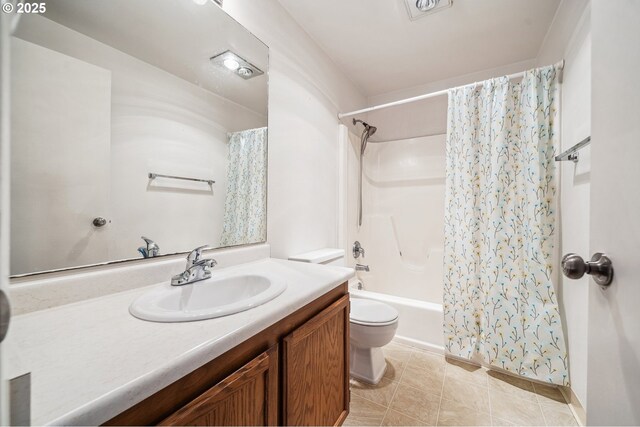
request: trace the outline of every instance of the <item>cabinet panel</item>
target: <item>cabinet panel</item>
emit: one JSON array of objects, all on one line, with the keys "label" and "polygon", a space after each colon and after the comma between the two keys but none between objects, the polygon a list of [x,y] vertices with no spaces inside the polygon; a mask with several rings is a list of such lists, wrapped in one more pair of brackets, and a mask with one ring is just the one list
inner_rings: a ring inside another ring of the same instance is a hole
[{"label": "cabinet panel", "polygon": [[345,295],[306,323],[284,338],[282,355],[283,371],[283,425],[329,425],[342,424],[348,412],[349,399],[349,296]]},{"label": "cabinet panel", "polygon": [[234,373],[164,420],[160,425],[189,425],[196,426],[253,425],[277,425],[278,397],[277,380],[278,374],[277,357],[277,345],[269,350],[261,354]]}]

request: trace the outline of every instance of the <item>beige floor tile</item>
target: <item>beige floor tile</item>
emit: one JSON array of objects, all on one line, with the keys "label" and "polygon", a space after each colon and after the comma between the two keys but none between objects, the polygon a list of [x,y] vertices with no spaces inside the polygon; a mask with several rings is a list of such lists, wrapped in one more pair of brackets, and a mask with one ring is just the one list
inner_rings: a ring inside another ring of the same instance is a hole
[{"label": "beige floor tile", "polygon": [[384,377],[393,380],[399,380],[412,352],[411,348],[393,342],[382,348],[387,362],[387,368]]},{"label": "beige floor tile", "polygon": [[409,362],[406,367],[400,380],[400,383],[426,391],[432,394],[440,396],[442,392],[442,387],[444,380],[444,365],[439,366],[432,369]]},{"label": "beige floor tile", "polygon": [[383,419],[382,426],[426,426],[430,425],[414,418],[412,418],[399,412],[393,410],[389,410]]},{"label": "beige floor tile", "polygon": [[437,354],[416,349],[412,352],[408,363],[412,365],[431,369],[435,369],[444,368],[445,364],[445,360],[444,356]]},{"label": "beige floor tile", "polygon": [[538,400],[540,404],[555,404],[566,405],[566,402],[560,390],[556,387],[534,383],[533,382],[534,389],[537,395]]},{"label": "beige floor tile", "polygon": [[387,369],[382,377],[394,381],[399,381],[406,365],[406,361],[404,362],[400,360],[387,357],[385,357],[387,365]]},{"label": "beige floor tile", "polygon": [[579,425],[570,409],[567,404],[561,405],[556,402],[552,404],[541,404],[541,408],[545,419],[548,426],[577,426]]},{"label": "beige floor tile", "polygon": [[386,408],[384,406],[376,404],[356,395],[355,396],[352,392],[350,404],[350,412],[343,425],[348,426],[378,426],[382,421],[386,412]]},{"label": "beige floor tile", "polygon": [[436,425],[438,411],[440,400],[440,396],[428,392],[423,389],[416,389],[400,382],[390,407],[393,410],[411,418],[415,418],[429,425]]},{"label": "beige floor tile", "polygon": [[488,388],[474,385],[468,382],[459,380],[454,378],[446,378],[443,389],[443,398],[454,401],[480,412],[486,413],[490,413],[490,409]]},{"label": "beige floor tile", "polygon": [[401,378],[401,383],[430,392],[430,393],[440,395],[442,390],[442,386],[444,379],[445,365],[444,358],[440,356],[418,351],[414,351],[406,365],[405,369]]},{"label": "beige floor tile", "polygon": [[533,401],[525,399],[521,399],[510,393],[506,393],[502,391],[490,388],[491,413],[493,417],[524,426],[534,426],[545,425],[545,421],[540,406],[537,401]]},{"label": "beige floor tile", "polygon": [[507,420],[501,419],[494,416],[492,416],[492,425],[495,426],[515,426],[518,425],[514,423]]},{"label": "beige floor tile", "polygon": [[483,413],[468,407],[458,402],[446,399],[442,399],[437,422],[438,426],[491,426],[491,418],[489,413]]},{"label": "beige floor tile", "polygon": [[490,369],[487,373],[488,377],[489,388],[504,392],[516,397],[534,402],[538,401],[536,394],[535,394],[532,382],[525,379],[501,373]]},{"label": "beige floor tile", "polygon": [[398,383],[384,378],[376,385],[372,385],[354,379],[350,379],[351,393],[383,406],[388,407],[395,392]]},{"label": "beige floor tile", "polygon": [[446,365],[445,376],[448,377],[469,382],[479,386],[487,386],[488,382],[488,378],[485,369],[479,366],[468,363],[452,358],[446,358]]}]

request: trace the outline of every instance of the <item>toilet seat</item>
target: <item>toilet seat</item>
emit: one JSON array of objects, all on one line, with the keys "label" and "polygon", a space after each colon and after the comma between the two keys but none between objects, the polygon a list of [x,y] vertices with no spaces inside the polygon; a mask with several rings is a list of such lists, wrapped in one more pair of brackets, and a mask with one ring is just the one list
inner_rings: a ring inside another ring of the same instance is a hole
[{"label": "toilet seat", "polygon": [[386,304],[379,302],[366,299],[351,299],[350,322],[355,324],[374,327],[391,325],[397,322],[399,314],[396,309]]}]

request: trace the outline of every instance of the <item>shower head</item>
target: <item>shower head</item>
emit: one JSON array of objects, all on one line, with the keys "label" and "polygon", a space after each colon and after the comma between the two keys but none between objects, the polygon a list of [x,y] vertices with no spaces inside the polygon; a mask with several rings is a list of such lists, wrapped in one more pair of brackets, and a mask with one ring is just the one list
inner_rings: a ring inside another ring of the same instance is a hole
[{"label": "shower head", "polygon": [[365,122],[361,120],[353,118],[353,124],[362,123],[364,130],[361,136],[361,157],[363,156],[366,148],[368,139],[378,130],[375,126],[372,126]]},{"label": "shower head", "polygon": [[377,127],[369,125],[369,124],[361,120],[353,118],[353,124],[355,125],[358,123],[362,123],[369,138],[372,135],[377,131]]}]

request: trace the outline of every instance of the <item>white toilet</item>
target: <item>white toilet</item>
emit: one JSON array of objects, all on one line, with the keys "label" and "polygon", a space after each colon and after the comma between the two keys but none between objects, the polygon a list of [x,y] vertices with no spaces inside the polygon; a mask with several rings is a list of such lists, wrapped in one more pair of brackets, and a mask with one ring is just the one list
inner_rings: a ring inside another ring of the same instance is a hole
[{"label": "white toilet", "polygon": [[398,327],[398,310],[384,303],[366,299],[354,298],[351,300],[350,323],[350,339],[351,343],[350,358],[350,373],[353,378],[376,385],[382,378],[386,370],[387,365],[381,348],[392,340]]},{"label": "white toilet", "polygon": [[[396,309],[384,303],[360,298],[352,298],[350,302],[350,340],[351,344],[350,355],[350,373],[353,378],[372,384],[377,384],[383,376],[387,367],[381,347],[389,343],[393,338],[398,325],[398,313]],[[344,250],[339,249],[326,248],[288,257],[290,260],[329,265],[344,266]]]}]

